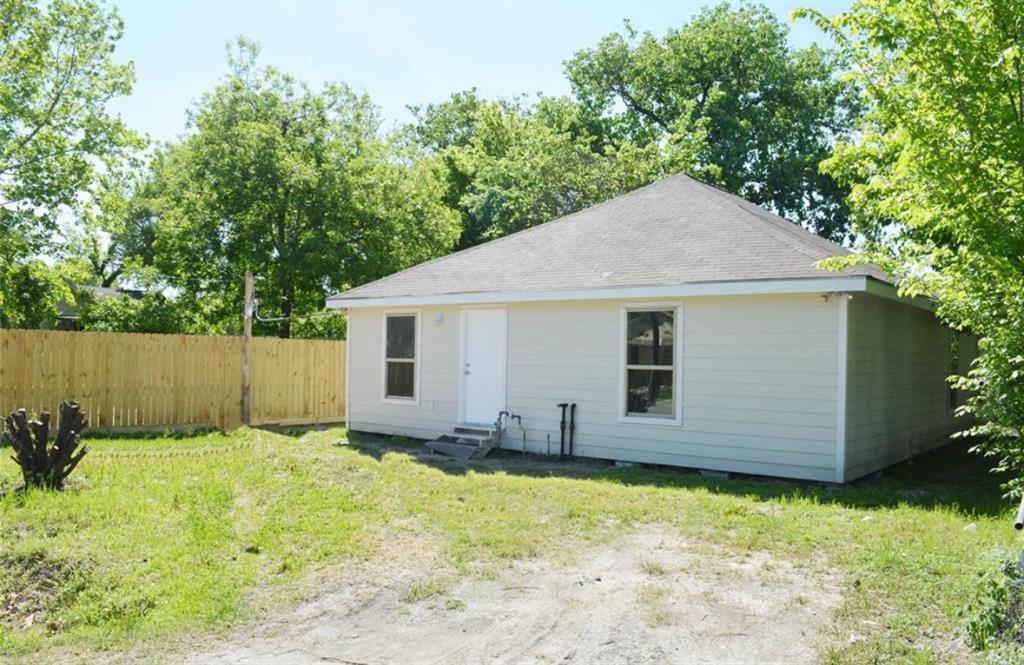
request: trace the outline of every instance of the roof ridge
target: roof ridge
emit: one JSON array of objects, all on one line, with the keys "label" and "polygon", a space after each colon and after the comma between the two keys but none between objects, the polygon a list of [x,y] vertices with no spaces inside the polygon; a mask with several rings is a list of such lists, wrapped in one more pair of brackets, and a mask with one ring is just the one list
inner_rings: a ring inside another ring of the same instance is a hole
[{"label": "roof ridge", "polygon": [[[463,256],[486,246],[490,247],[507,240],[525,235],[530,232],[564,222],[585,212],[590,212],[610,204],[633,196],[650,188],[676,178],[690,178],[687,174],[681,172],[669,175],[620,195],[615,196],[546,222],[534,225],[518,231],[453,252],[418,263],[396,272],[347,290],[343,293],[351,293],[367,286],[388,282],[409,271],[457,256]],[[338,292],[327,297],[327,301],[334,298],[342,292]]]},{"label": "roof ridge", "polygon": [[[697,179],[690,178],[700,185],[714,190],[720,195],[715,198],[716,202],[727,203],[738,208],[751,219],[740,219],[755,229],[763,228],[763,224],[767,223],[780,234],[772,234],[773,237],[809,258],[820,260],[814,251],[818,249],[823,251],[827,248],[823,246],[811,248],[810,244],[825,245],[844,254],[849,254],[850,250],[805,228],[801,225],[743,198],[736,194],[717,186]],[[757,213],[749,209],[755,207]]]}]

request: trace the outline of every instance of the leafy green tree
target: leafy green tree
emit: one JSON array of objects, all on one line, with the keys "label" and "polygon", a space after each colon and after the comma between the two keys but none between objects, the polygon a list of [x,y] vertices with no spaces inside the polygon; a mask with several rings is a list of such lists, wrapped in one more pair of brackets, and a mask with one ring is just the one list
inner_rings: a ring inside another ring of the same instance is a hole
[{"label": "leafy green tree", "polygon": [[600,144],[592,132],[591,119],[583,115],[581,108],[570,100],[545,98],[530,107],[521,100],[486,101],[479,98],[474,90],[455,93],[447,102],[412,109],[418,121],[409,128],[412,139],[438,156],[446,171],[444,201],[459,212],[463,220],[459,247],[464,248],[554,219],[653,181],[661,172],[661,154],[657,145],[641,147],[625,142],[621,147]]},{"label": "leafy green tree", "polygon": [[133,80],[132,66],[115,62],[112,53],[123,27],[116,13],[91,0],[53,0],[46,2],[26,0],[5,0],[0,3],[0,264],[36,253],[53,233],[60,208],[75,204],[78,193],[88,188],[98,167],[114,162],[139,144],[136,136],[106,110],[107,103],[114,97],[130,93]]},{"label": "leafy green tree", "polygon": [[983,437],[980,449],[1001,459],[1001,467],[1014,472],[1011,490],[1024,490],[1024,308],[1024,13],[1018,0],[862,0],[832,20],[812,11],[802,12],[834,35],[855,66],[851,74],[861,83],[870,109],[854,140],[840,146],[825,168],[853,186],[851,197],[858,227],[870,241],[860,259],[877,261],[898,276],[903,292],[938,296],[939,314],[957,328],[979,334],[981,353],[970,376],[958,386],[975,391],[967,409],[979,422],[972,432]]},{"label": "leafy green tree", "polygon": [[532,113],[522,114],[503,113],[497,106],[489,106],[482,111],[477,136],[464,153],[474,173],[473,183],[460,202],[479,226],[480,240],[489,239],[543,223],[651,182],[658,176],[658,153],[628,144],[601,154],[594,152],[585,141],[576,140],[571,134],[557,131],[536,120]]},{"label": "leafy green tree", "polygon": [[293,338],[308,339],[345,339],[347,335],[347,318],[343,313],[336,311],[314,313],[308,316],[296,318],[293,322],[291,333]]},{"label": "leafy green tree", "polygon": [[188,332],[188,323],[180,306],[160,293],[146,293],[140,298],[134,298],[127,295],[87,300],[80,307],[78,323],[86,330],[94,331],[173,334]]},{"label": "leafy green tree", "polygon": [[224,81],[201,99],[190,115],[190,134],[158,155],[153,166],[158,199],[154,246],[155,265],[174,287],[182,304],[223,331],[241,319],[243,275],[249,269],[257,275],[256,290],[264,317],[286,317],[275,329],[281,337],[291,336],[291,317],[321,309],[325,293],[362,283],[447,252],[458,235],[458,219],[441,201],[440,165],[382,134],[376,110],[366,97],[341,84],[331,84],[318,91],[273,68],[258,68],[256,46],[242,38],[230,59],[230,73]]},{"label": "leafy green tree", "polygon": [[60,271],[40,260],[36,259],[16,262],[5,267],[0,265],[0,327],[14,328],[49,329],[54,328],[58,317],[58,305],[62,302],[69,303],[74,301],[71,291]]},{"label": "leafy green tree", "polygon": [[[764,5],[742,5],[734,9],[725,3],[701,10],[691,22],[658,38],[648,33],[640,35],[627,23],[624,31],[605,36],[595,48],[579,51],[566,64],[566,73],[588,117],[603,117],[610,137],[605,142],[685,146],[686,160],[675,159],[676,171],[692,156],[697,161],[690,171],[748,199],[764,205],[832,240],[846,239],[850,215],[844,199],[848,190],[818,168],[829,155],[834,141],[848,136],[860,108],[855,86],[837,76],[841,61],[835,54],[815,46],[797,50],[788,47],[788,30]],[[704,137],[700,149],[692,149],[694,139]]]},{"label": "leafy green tree", "polygon": [[[434,152],[442,152],[449,147],[466,147],[472,142],[478,125],[481,111],[489,103],[478,95],[475,88],[452,93],[448,99],[440,103],[408,107],[417,120],[409,129],[417,143]],[[506,111],[514,111],[517,107],[515,101],[500,101],[495,103]]]},{"label": "leafy green tree", "polygon": [[138,287],[158,287],[160,280],[153,268],[155,260],[154,249],[157,199],[152,178],[147,172],[114,170],[98,175],[90,197],[78,205],[73,221],[64,225],[59,242],[59,254],[64,266],[76,266],[76,278],[73,283],[109,287],[113,287],[125,282]]}]

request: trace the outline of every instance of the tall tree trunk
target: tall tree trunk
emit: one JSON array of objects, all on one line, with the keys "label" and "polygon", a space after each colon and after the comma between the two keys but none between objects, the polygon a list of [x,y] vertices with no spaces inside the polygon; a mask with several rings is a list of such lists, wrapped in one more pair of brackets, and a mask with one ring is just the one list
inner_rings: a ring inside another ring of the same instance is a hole
[{"label": "tall tree trunk", "polygon": [[122,268],[119,267],[110,273],[105,276],[101,275],[102,280],[101,283],[102,287],[111,288],[116,280],[120,276],[122,272]]}]

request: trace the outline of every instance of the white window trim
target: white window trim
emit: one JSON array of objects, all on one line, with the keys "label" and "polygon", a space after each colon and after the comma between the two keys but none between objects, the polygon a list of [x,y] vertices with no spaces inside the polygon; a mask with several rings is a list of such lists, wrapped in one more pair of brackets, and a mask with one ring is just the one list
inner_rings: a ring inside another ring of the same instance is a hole
[{"label": "white window trim", "polygon": [[[421,310],[405,310],[386,310],[382,313],[381,322],[381,353],[380,394],[382,403],[411,406],[416,406],[420,405],[421,387]],[[415,346],[413,362],[414,366],[414,382],[413,391],[415,395],[411,398],[387,396],[387,321],[390,316],[411,316],[415,318]]]},{"label": "white window trim", "polygon": [[[682,409],[684,318],[683,305],[678,303],[633,303],[620,305],[619,330],[618,410],[617,415],[617,422],[655,427],[682,426],[683,418]],[[673,333],[673,379],[674,417],[670,418],[655,416],[627,415],[626,389],[627,381],[626,348],[627,318],[628,312],[661,311],[671,310],[674,312]]]}]

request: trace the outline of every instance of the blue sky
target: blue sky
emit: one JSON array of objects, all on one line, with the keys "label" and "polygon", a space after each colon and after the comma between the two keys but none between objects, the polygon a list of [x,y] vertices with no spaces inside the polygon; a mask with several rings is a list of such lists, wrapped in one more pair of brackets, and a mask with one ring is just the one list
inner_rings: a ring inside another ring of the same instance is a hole
[{"label": "blue sky", "polygon": [[[476,86],[487,97],[542,92],[552,96],[570,91],[562,71],[562,62],[579,49],[591,46],[628,18],[638,30],[660,34],[683,23],[707,2],[282,2],[227,2],[114,0],[125,22],[125,35],[117,50],[118,58],[135,62],[137,81],[133,95],[112,104],[131,127],[159,140],[171,140],[185,129],[185,109],[222,77],[226,69],[225,43],[241,33],[261,43],[263,60],[316,85],[326,81],[343,81],[370,94],[389,125],[410,120],[406,105],[440,101],[454,91]],[[785,21],[794,8],[812,5],[831,15],[850,6],[847,0],[777,0],[765,3]],[[791,42],[799,47],[825,37],[804,20],[791,25]]]}]

